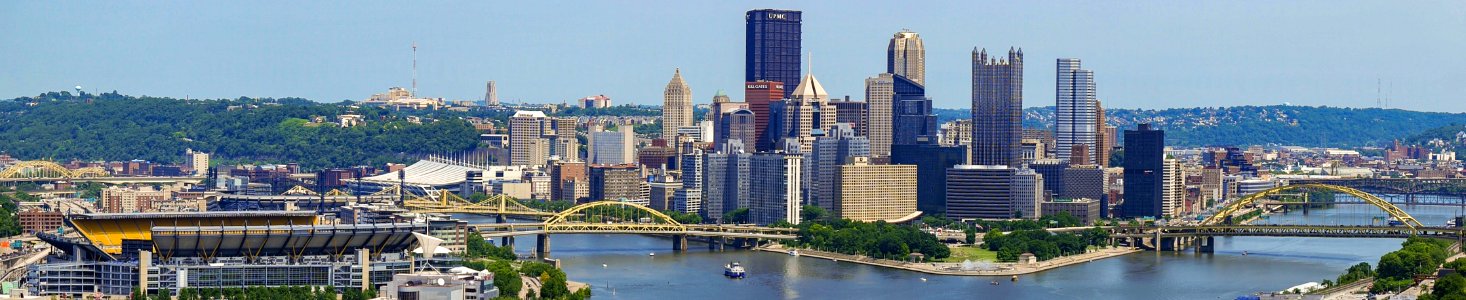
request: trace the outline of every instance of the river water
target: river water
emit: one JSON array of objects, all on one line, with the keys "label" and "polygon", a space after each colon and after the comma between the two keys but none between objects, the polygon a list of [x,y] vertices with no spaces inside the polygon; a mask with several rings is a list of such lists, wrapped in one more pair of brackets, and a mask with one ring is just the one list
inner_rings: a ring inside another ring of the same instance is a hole
[{"label": "river water", "polygon": [[[1363,261],[1374,265],[1382,254],[1398,249],[1402,239],[1292,238],[1244,237],[1217,238],[1216,254],[1197,254],[1190,252],[1143,252],[1019,276],[1017,283],[1002,277],[941,276],[805,257],[745,250],[711,251],[701,244],[693,243],[688,252],[676,253],[669,239],[634,235],[553,235],[551,257],[560,259],[571,280],[592,284],[595,299],[1177,299],[1230,299],[1260,291],[1277,291],[1306,282],[1334,278],[1350,266]],[[1343,222],[1366,224],[1383,212],[1365,204],[1344,204],[1337,207],[1269,216],[1267,222],[1283,224],[1336,224]],[[1413,206],[1403,208],[1426,225],[1439,226],[1462,209],[1448,206]],[[748,279],[732,280],[722,277],[722,266],[731,261],[741,262],[749,272]],[[519,238],[515,246],[520,252],[533,251],[534,238]],[[492,218],[460,215],[472,223],[493,222]]]}]

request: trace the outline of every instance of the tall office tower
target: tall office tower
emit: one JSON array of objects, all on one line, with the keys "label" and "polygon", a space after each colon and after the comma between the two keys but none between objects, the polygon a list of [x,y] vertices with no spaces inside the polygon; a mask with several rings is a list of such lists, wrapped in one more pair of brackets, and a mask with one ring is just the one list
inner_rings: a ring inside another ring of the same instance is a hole
[{"label": "tall office tower", "polygon": [[1038,173],[1044,176],[1045,179],[1043,189],[1044,192],[1050,195],[1056,195],[1063,190],[1062,188],[1065,183],[1064,172],[1070,165],[1067,161],[1059,159],[1036,159],[1028,164],[1028,168],[1034,169]]},{"label": "tall office tower", "polygon": [[785,95],[785,84],[780,82],[760,81],[753,81],[745,83],[745,102],[755,118],[755,129],[756,139],[754,143],[756,148],[750,148],[751,152],[772,151],[775,147],[775,142],[782,138],[777,134],[773,134],[770,126],[776,116],[771,115],[772,106],[781,105]]},{"label": "tall office tower", "polygon": [[[710,108],[704,120],[710,121],[714,124],[721,124],[720,114],[727,110],[724,108],[727,104],[732,103],[731,98],[726,95],[724,91],[720,89],[715,94],[709,107]],[[716,136],[709,138],[714,141],[718,140]],[[740,102],[746,109],[746,102]]]},{"label": "tall office tower", "polygon": [[1091,149],[1095,156],[1094,164],[1103,167],[1108,166],[1115,137],[1106,124],[1106,116],[1105,111],[1100,100],[1096,99],[1095,104],[1095,113],[1096,117],[1095,121],[1096,137],[1095,147]]},{"label": "tall office tower", "polygon": [[806,185],[805,189],[808,193],[806,197],[807,203],[817,205],[829,211],[834,211],[835,185],[837,178],[836,172],[841,166],[847,164],[849,160],[855,157],[868,157],[870,152],[868,138],[857,135],[847,124],[839,124],[831,128],[828,135],[816,138],[812,152],[806,156],[805,176],[803,181]]},{"label": "tall office tower", "polygon": [[580,146],[578,138],[578,120],[574,118],[552,118],[547,120],[551,130],[545,133],[544,138],[549,141],[549,155],[559,157],[560,161],[573,162],[577,162],[581,161],[580,154]]},{"label": "tall office tower", "polygon": [[631,124],[619,125],[616,132],[604,131],[598,126],[592,126],[588,141],[589,147],[588,159],[591,164],[628,164],[635,163],[635,145],[636,141]]},{"label": "tall office tower", "polygon": [[[836,123],[837,110],[829,102],[828,95],[823,87],[812,74],[806,74],[798,86],[793,92],[792,97],[784,102],[784,108],[781,122],[773,126],[786,143],[796,142],[800,153],[809,153],[815,137],[821,135]],[[776,148],[793,149],[795,145],[776,145]]]},{"label": "tall office tower", "polygon": [[709,153],[705,155],[704,160],[703,208],[702,217],[711,220],[719,220],[726,223],[733,221],[722,219],[726,213],[749,206],[750,180],[753,176],[750,172],[750,165],[752,154],[743,152],[739,144],[731,144],[715,153]]},{"label": "tall office tower", "polygon": [[693,122],[692,91],[680,74],[680,68],[674,71],[674,75],[664,90],[664,103],[662,109],[662,139],[675,142],[676,135],[679,128],[690,126],[694,126]]},{"label": "tall office tower", "polygon": [[892,113],[892,145],[927,144],[937,144],[938,129],[935,115],[932,109],[932,100],[925,96],[924,87],[920,84],[900,75],[894,75],[893,80],[893,92],[894,90]]},{"label": "tall office tower", "polygon": [[749,171],[753,174],[758,174],[749,179],[750,196],[749,215],[750,222],[761,225],[766,225],[781,221],[786,221],[793,224],[799,224],[801,197],[801,155],[784,153],[759,153],[752,156]]},{"label": "tall office tower", "polygon": [[589,167],[588,177],[589,183],[589,195],[590,201],[602,201],[606,200],[631,202],[641,205],[649,205],[648,199],[642,197],[643,185],[647,184],[638,167],[630,164],[620,165],[594,165]]},{"label": "tall office tower", "polygon": [[718,149],[723,149],[725,144],[732,143],[736,143],[741,145],[740,149],[756,149],[755,144],[757,142],[756,127],[756,116],[751,110],[744,108],[740,108],[727,112],[721,113],[720,123],[716,125],[716,131],[714,136],[718,138],[713,145]]},{"label": "tall office tower", "polygon": [[1057,62],[1055,127],[1056,157],[1073,161],[1097,161],[1092,151],[1087,151],[1092,155],[1083,159],[1071,159],[1074,147],[1085,146],[1090,150],[1097,149],[1097,111],[1096,86],[1092,70],[1082,69],[1080,59],[1074,58],[1059,58]]},{"label": "tall office tower", "polygon": [[[1077,199],[1084,198],[1102,200],[1106,193],[1106,181],[1105,171],[1097,166],[1093,165],[1067,167],[1063,172],[1062,179],[1064,182],[1060,189],[1056,194],[1057,198]],[[1047,183],[1048,178],[1046,175],[1045,179]]]},{"label": "tall office tower", "polygon": [[1031,219],[1037,220],[1042,216],[1040,203],[1046,198],[1042,190],[1045,180],[1042,174],[1039,174],[1031,169],[1022,168],[1016,170],[1012,176],[1010,186],[1010,200],[1014,218]]},{"label": "tall office tower", "polygon": [[1185,178],[1185,174],[1178,160],[1171,158],[1167,158],[1163,160],[1163,184],[1161,202],[1162,200],[1162,215],[1166,218],[1176,218],[1191,212],[1189,208],[1185,204],[1186,193]]},{"label": "tall office tower", "polygon": [[906,77],[920,85],[925,85],[924,76],[924,62],[925,53],[922,41],[919,34],[904,29],[892,37],[888,46],[887,73]]},{"label": "tall office tower", "polygon": [[973,140],[971,165],[1003,165],[1016,168],[1021,164],[1020,141],[1022,134],[1022,87],[1023,51],[1010,48],[1007,59],[990,58],[985,50],[973,49],[972,96]]},{"label": "tall office tower", "polygon": [[1116,144],[1120,136],[1117,126],[1107,125],[1103,127],[1103,136],[1105,136],[1103,147],[1105,152],[1105,157],[1102,161],[1098,162],[1101,166],[1110,166],[1109,164],[1112,159],[1114,150],[1117,144]]},{"label": "tall office tower", "polygon": [[1165,218],[1163,207],[1164,187],[1164,131],[1152,128],[1150,124],[1140,124],[1136,130],[1128,130],[1124,131],[1123,184],[1123,202],[1116,214],[1122,218],[1152,217]]},{"label": "tall office tower", "polygon": [[705,155],[701,148],[689,147],[690,149],[679,156],[680,162],[678,163],[681,173],[681,180],[682,188],[675,192],[673,203],[673,209],[679,212],[693,214],[702,212],[705,167],[704,162]]},{"label": "tall office tower", "polygon": [[496,106],[501,105],[497,96],[496,85],[495,81],[491,80],[486,83],[486,94],[484,100],[486,106]]},{"label": "tall office tower", "polygon": [[[789,10],[761,9],[748,11],[746,15],[746,82],[753,82],[761,80],[792,84],[798,81],[801,74],[801,12]],[[790,98],[793,91],[784,91],[778,99]],[[765,113],[755,109],[755,113]]]},{"label": "tall office tower", "polygon": [[[577,195],[573,186],[574,182],[585,182],[587,178],[587,173],[586,164],[582,162],[569,162],[561,161],[550,166],[549,170],[551,194],[551,200],[579,201],[579,198],[589,196],[587,195]],[[572,185],[572,188],[566,188],[566,185]]]},{"label": "tall office tower", "polygon": [[867,130],[866,134],[871,141],[872,156],[891,156],[892,131],[893,119],[894,75],[889,73],[883,73],[873,77],[867,78],[865,82],[865,92],[868,105],[867,114]]},{"label": "tall office tower", "polygon": [[916,217],[917,167],[908,165],[876,165],[870,164],[867,157],[852,157],[851,162],[838,166],[834,177],[832,193],[834,198],[832,202],[833,209],[829,210],[835,218],[869,222],[882,221],[899,222]]},{"label": "tall office tower", "polygon": [[929,215],[942,214],[947,211],[947,196],[946,192],[947,176],[947,169],[957,165],[963,165],[969,155],[965,145],[948,147],[927,144],[923,145],[903,145],[893,146],[890,164],[917,165],[917,205],[919,210]]},{"label": "tall office tower", "polygon": [[552,127],[544,113],[539,111],[518,111],[509,119],[510,147],[510,164],[515,165],[544,165],[549,155],[549,147],[550,141],[543,137]]},{"label": "tall office tower", "polygon": [[868,103],[861,101],[850,101],[848,96],[842,101],[831,101],[830,104],[836,109],[836,123],[850,124],[856,135],[866,136],[868,130],[866,121],[867,117]]},{"label": "tall office tower", "polygon": [[1042,185],[1035,182],[1026,181],[1016,185],[1018,169],[1000,165],[959,165],[947,170],[946,201],[946,216],[954,218],[963,219],[967,218],[986,219],[1008,219],[1015,218],[1015,214],[1024,217],[1018,207],[1016,192],[1027,191],[1028,196],[1032,196],[1028,188],[1037,188]]}]

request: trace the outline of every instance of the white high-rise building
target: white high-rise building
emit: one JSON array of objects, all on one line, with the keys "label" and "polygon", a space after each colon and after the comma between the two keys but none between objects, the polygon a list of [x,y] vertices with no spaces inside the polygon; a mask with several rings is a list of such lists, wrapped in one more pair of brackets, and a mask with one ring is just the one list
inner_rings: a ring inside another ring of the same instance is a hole
[{"label": "white high-rise building", "polygon": [[1185,174],[1179,161],[1173,158],[1166,158],[1163,163],[1162,201],[1162,215],[1168,218],[1175,218],[1180,216],[1185,213],[1184,205],[1186,193],[1185,180]]},{"label": "white high-rise building", "polygon": [[[1055,156],[1060,159],[1067,159],[1071,161],[1084,161],[1097,162],[1100,151],[1097,142],[1098,124],[1096,86],[1092,70],[1082,69],[1080,59],[1074,58],[1058,58],[1057,63],[1055,141]],[[1073,148],[1081,145],[1087,148],[1089,157],[1082,160],[1071,158]]]},{"label": "white high-rise building", "polygon": [[801,195],[801,156],[797,154],[773,153],[760,153],[752,156],[750,167],[750,173],[758,175],[750,177],[750,201],[749,218],[752,223],[765,225],[781,221],[785,221],[798,225],[802,200]]},{"label": "white high-rise building", "polygon": [[669,141],[675,141],[678,129],[685,127],[694,126],[693,122],[692,91],[680,74],[680,68],[674,71],[674,76],[664,90],[664,103],[662,109],[662,139]]},{"label": "white high-rise building", "polygon": [[208,153],[200,152],[196,152],[187,148],[186,152],[188,160],[188,164],[191,169],[194,176],[202,176],[206,175],[210,164],[210,156]]},{"label": "white high-rise building", "polygon": [[550,142],[544,138],[545,133],[552,128],[546,115],[540,111],[518,111],[509,119],[510,151],[510,165],[545,165],[549,155]]}]

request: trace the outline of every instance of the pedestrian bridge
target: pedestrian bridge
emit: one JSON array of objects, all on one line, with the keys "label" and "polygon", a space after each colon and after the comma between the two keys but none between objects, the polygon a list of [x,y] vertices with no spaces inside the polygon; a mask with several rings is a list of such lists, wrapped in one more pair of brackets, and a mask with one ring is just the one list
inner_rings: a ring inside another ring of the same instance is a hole
[{"label": "pedestrian bridge", "polygon": [[795,239],[796,228],[776,228],[747,225],[705,225],[683,224],[669,216],[653,209],[632,203],[616,201],[601,201],[582,204],[552,215],[539,223],[504,223],[471,225],[485,238],[501,238],[507,246],[515,236],[535,235],[537,239],[535,254],[545,258],[549,252],[549,236],[555,234],[639,234],[664,235],[672,238],[675,250],[686,250],[688,237],[700,237],[709,241],[711,248],[726,244],[745,245],[763,240]]}]

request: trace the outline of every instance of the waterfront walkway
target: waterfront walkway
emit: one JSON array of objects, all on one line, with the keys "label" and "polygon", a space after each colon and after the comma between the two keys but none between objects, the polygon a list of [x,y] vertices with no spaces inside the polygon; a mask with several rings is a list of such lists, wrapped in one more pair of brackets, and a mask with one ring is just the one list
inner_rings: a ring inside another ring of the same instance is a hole
[{"label": "waterfront walkway", "polygon": [[[974,276],[1008,276],[1034,273],[1060,267],[1144,251],[1139,249],[1115,247],[1103,249],[1082,254],[1056,258],[1031,264],[1013,263],[971,262],[972,266],[981,266],[980,268],[964,269],[964,263],[917,263],[884,259],[879,259],[856,255],[851,255],[807,249],[798,249],[800,256],[812,258],[858,263],[876,266],[941,275]],[[789,248],[776,244],[771,246],[756,248],[757,250],[780,253],[785,253],[794,248]]]}]

